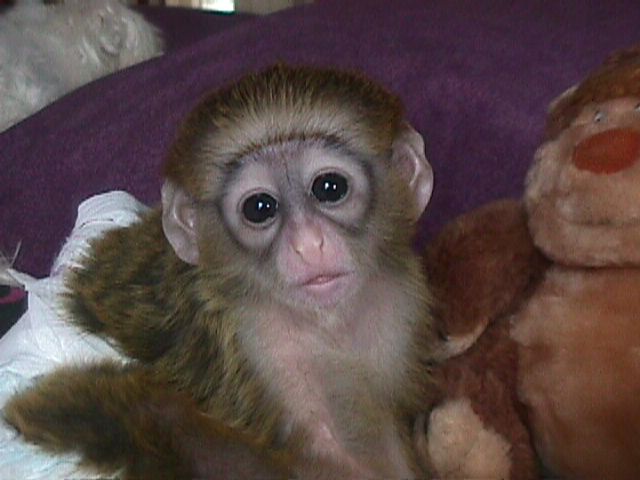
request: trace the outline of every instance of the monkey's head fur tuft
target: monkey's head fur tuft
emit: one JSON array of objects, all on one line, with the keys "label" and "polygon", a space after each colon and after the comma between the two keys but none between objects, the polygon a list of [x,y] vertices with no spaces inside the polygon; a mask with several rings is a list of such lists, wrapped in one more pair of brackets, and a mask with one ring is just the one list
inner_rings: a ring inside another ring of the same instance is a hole
[{"label": "monkey's head fur tuft", "polygon": [[[394,141],[402,127],[404,109],[398,97],[359,73],[301,66],[295,67],[278,64],[258,73],[247,75],[231,85],[207,95],[188,117],[169,153],[164,169],[165,177],[183,188],[196,198],[200,198],[205,187],[202,182],[233,161],[265,146],[296,140],[322,139],[368,156],[388,156]],[[195,166],[205,167],[207,171],[198,171]]]}]

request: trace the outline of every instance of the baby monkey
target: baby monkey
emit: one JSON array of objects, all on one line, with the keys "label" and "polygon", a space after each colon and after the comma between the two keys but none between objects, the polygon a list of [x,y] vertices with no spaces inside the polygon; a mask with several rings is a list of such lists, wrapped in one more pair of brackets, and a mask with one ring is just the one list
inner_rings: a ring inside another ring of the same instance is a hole
[{"label": "baby monkey", "polygon": [[77,327],[113,342],[132,361],[65,368],[47,376],[30,389],[13,397],[4,408],[4,417],[29,440],[53,452],[80,452],[86,465],[105,473],[122,472],[128,478],[296,477],[301,478],[427,478],[428,471],[414,441],[414,427],[436,398],[431,369],[436,349],[431,296],[417,255],[411,250],[415,224],[430,199],[433,178],[421,138],[404,120],[400,99],[358,74],[327,69],[279,65],[247,76],[205,98],[188,117],[167,157],[161,207],[131,226],[113,231],[94,242],[81,267],[69,274],[66,304]]}]

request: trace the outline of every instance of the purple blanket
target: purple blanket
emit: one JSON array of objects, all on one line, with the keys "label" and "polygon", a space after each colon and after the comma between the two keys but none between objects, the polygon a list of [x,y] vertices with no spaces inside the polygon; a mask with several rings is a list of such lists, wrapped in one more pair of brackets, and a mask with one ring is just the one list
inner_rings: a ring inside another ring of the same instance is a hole
[{"label": "purple blanket", "polygon": [[[635,0],[611,0],[606,2],[499,0],[484,2],[469,0],[320,0],[314,4],[268,16],[245,19],[181,11],[171,20],[171,11],[143,10],[147,17],[167,29],[171,48],[165,56],[89,84],[0,135],[0,250],[11,253],[19,241],[23,246],[15,267],[38,276],[46,275],[53,258],[73,224],[78,203],[92,194],[122,188],[151,204],[159,200],[159,166],[180,120],[204,93],[246,72],[278,61],[359,68],[400,94],[406,104],[409,121],[427,138],[427,152],[436,173],[435,195],[420,225],[420,241],[425,241],[450,218],[495,198],[521,195],[524,176],[540,138],[548,103],[599,63],[608,53],[640,41],[640,8]],[[172,38],[172,28],[191,34]]]}]

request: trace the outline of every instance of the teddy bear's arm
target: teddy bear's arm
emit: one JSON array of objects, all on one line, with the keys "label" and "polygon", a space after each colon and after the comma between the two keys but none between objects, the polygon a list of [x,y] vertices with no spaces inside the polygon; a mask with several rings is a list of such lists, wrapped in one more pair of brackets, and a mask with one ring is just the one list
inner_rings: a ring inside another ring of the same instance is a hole
[{"label": "teddy bear's arm", "polygon": [[534,246],[528,231],[525,211],[521,202],[516,200],[500,200],[481,207],[457,218],[446,226],[426,250],[424,256],[424,265],[439,302],[441,317],[439,328],[447,340],[450,355],[458,354],[471,346],[492,320],[506,313],[521,300],[532,280],[540,275],[547,265],[547,261]]}]

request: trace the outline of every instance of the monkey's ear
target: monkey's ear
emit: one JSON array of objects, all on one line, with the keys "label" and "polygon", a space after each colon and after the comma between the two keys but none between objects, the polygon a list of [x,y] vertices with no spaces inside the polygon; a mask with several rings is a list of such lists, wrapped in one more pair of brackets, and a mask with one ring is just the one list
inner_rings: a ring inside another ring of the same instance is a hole
[{"label": "monkey's ear", "polygon": [[433,170],[425,155],[425,145],[422,136],[409,124],[405,122],[405,126],[392,145],[393,164],[398,168],[401,175],[405,178],[414,198],[414,217],[416,221],[425,209],[432,195],[434,180]]},{"label": "monkey's ear", "polygon": [[172,182],[167,180],[163,185],[161,190],[162,204],[162,223],[164,234],[178,257],[185,262],[196,265],[199,259],[199,251],[197,242],[196,227],[197,218],[195,209],[192,199],[188,193]]}]

